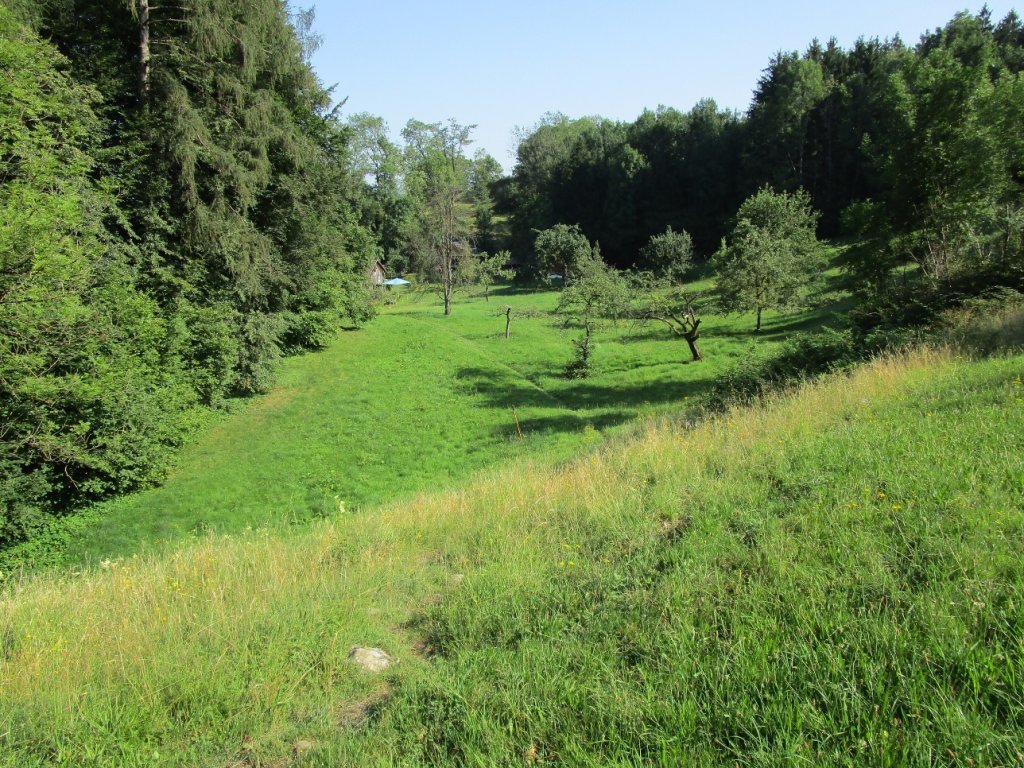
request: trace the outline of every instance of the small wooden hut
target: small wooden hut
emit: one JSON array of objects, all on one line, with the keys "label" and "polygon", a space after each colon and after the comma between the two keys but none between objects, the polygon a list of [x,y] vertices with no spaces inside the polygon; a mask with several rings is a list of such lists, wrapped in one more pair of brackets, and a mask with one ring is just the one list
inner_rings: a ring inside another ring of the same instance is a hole
[{"label": "small wooden hut", "polygon": [[380,260],[375,260],[369,272],[369,277],[371,284],[378,288],[382,288],[386,279],[387,275],[385,267]]}]

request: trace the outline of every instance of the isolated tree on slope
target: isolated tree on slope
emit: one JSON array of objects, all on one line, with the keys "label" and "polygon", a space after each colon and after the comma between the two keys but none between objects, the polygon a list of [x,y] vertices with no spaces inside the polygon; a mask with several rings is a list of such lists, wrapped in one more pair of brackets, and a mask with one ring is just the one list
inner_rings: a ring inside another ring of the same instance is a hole
[{"label": "isolated tree on slope", "polygon": [[573,320],[583,327],[583,335],[573,340],[574,356],[565,369],[566,377],[581,379],[589,375],[591,367],[590,359],[593,351],[593,333],[601,319],[620,316],[626,310],[629,299],[629,288],[623,276],[598,258],[587,272],[579,276],[567,285],[561,296],[555,311],[567,324]]},{"label": "isolated tree on slope", "polygon": [[726,312],[755,311],[757,316],[755,331],[761,330],[763,311],[767,309],[790,309],[804,306],[820,275],[824,264],[822,247],[815,234],[818,213],[811,208],[809,196],[802,190],[792,194],[776,193],[765,186],[740,206],[735,227],[713,258],[712,263],[716,273],[719,301]]},{"label": "isolated tree on slope", "polygon": [[500,251],[494,254],[482,253],[472,263],[472,272],[473,282],[483,288],[485,301],[489,301],[489,289],[498,279],[511,279],[514,275],[514,271],[506,266],[512,256],[509,251]]},{"label": "isolated tree on slope", "polygon": [[655,276],[667,278],[673,282],[677,282],[693,267],[693,244],[691,236],[685,231],[675,232],[670,225],[664,233],[652,236],[647,244],[639,251],[639,267],[651,271]]},{"label": "isolated tree on slope", "polygon": [[546,273],[554,272],[563,276],[567,283],[577,278],[600,271],[604,266],[598,250],[592,246],[578,225],[557,224],[538,233],[534,247],[537,257],[537,266]]},{"label": "isolated tree on slope", "polygon": [[415,209],[409,243],[420,256],[421,269],[429,279],[439,279],[445,314],[450,316],[455,289],[467,280],[470,255],[469,244],[471,229],[470,217],[462,203],[467,194],[469,179],[469,162],[464,153],[471,141],[470,134],[475,126],[464,126],[450,120],[448,124],[425,124],[414,120],[409,122],[402,133],[406,143],[407,168],[405,183]]},{"label": "isolated tree on slope", "polygon": [[642,323],[654,321],[660,323],[676,338],[686,340],[693,362],[704,361],[704,356],[699,343],[701,336],[700,328],[702,321],[697,304],[698,294],[688,290],[681,284],[664,277],[660,278],[650,273],[643,272],[630,276],[630,316]]}]

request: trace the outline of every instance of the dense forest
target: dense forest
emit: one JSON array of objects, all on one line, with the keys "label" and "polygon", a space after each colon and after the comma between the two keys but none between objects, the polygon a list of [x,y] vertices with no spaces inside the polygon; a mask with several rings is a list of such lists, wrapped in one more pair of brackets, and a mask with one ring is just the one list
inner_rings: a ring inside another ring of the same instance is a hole
[{"label": "dense forest", "polygon": [[[603,256],[620,267],[633,264],[641,247],[667,227],[691,233],[697,251],[710,255],[729,229],[739,205],[765,184],[782,193],[804,189],[820,214],[819,236],[872,237],[877,263],[858,265],[860,275],[877,281],[892,265],[914,260],[943,277],[968,255],[1000,270],[999,262],[1020,247],[1022,83],[1019,75],[1024,62],[1024,28],[1015,12],[995,24],[986,10],[977,15],[961,14],[911,47],[898,40],[860,39],[850,50],[814,41],[803,54],[778,52],[760,78],[746,115],[720,110],[713,100],[702,101],[687,112],[665,107],[645,112],[632,123],[549,114],[520,142],[513,177],[500,189],[499,202],[512,216],[516,252],[528,252],[537,232],[559,223],[578,224],[589,239],[600,243]],[[951,254],[949,263],[936,257],[939,252]]]},{"label": "dense forest", "polygon": [[352,175],[346,131],[307,62],[312,40],[307,17],[290,15],[279,0],[162,3],[55,0],[0,6],[0,122],[0,209],[0,544],[24,539],[69,505],[137,486],[159,476],[173,450],[208,409],[230,397],[267,390],[278,358],[290,350],[323,346],[342,323],[361,323],[370,313],[364,270],[375,253],[375,238],[360,219],[361,180]]},{"label": "dense forest", "polygon": [[[919,322],[937,308],[999,286],[1019,290],[1024,282],[1024,80],[1024,26],[1015,13],[996,23],[987,12],[960,15],[916,44],[862,39],[849,50],[813,42],[803,54],[779,52],[764,71],[745,115],[723,110],[707,99],[686,112],[661,106],[629,123],[549,114],[522,137],[510,178],[486,152],[470,153],[473,126],[410,120],[396,143],[380,117],[347,113],[309,66],[317,42],[311,13],[294,11],[282,0],[173,0],[150,7],[148,0],[3,0],[0,11],[0,356],[0,547],[29,539],[74,506],[159,480],[174,452],[210,412],[238,397],[268,390],[282,355],[327,345],[338,330],[370,320],[375,306],[366,271],[375,260],[437,286],[447,314],[460,286],[493,282],[515,264],[522,280],[554,270],[595,280],[567,286],[562,312],[585,316],[619,286],[617,267],[647,270],[632,280],[631,311],[647,317],[682,317],[678,331],[696,348],[698,311],[685,296],[665,311],[654,300],[706,261],[722,276],[720,308],[761,308],[802,296],[797,272],[818,269],[816,238],[844,238],[844,266],[865,324]],[[786,244],[774,263],[755,264],[767,241]]]}]

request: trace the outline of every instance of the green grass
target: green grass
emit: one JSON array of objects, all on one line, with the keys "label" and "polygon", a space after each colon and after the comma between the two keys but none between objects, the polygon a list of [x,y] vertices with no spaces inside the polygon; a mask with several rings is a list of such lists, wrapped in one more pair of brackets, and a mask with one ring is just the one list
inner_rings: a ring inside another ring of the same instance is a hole
[{"label": "green grass", "polygon": [[[1024,355],[971,363],[938,351],[875,362],[854,373],[695,425],[664,419],[558,468],[516,463],[456,490],[385,506],[375,515],[337,515],[293,536],[206,536],[165,556],[136,557],[81,576],[44,575],[8,585],[0,598],[0,767],[74,766],[601,765],[1020,765],[1024,757]],[[382,677],[356,671],[346,661],[347,649],[354,644],[383,646],[402,662]]]},{"label": "green grass", "polygon": [[240,532],[247,528],[280,527],[334,514],[342,503],[350,512],[464,482],[479,470],[528,456],[544,462],[569,458],[639,416],[675,408],[705,390],[716,375],[756,351],[767,352],[794,330],[812,328],[829,319],[831,309],[786,316],[768,314],[763,332],[754,336],[752,317],[706,318],[704,328],[705,364],[687,364],[686,345],[655,325],[639,328],[625,321],[599,332],[594,376],[582,381],[567,381],[561,373],[571,355],[570,340],[577,332],[548,317],[515,317],[510,340],[504,339],[504,309],[551,311],[559,294],[497,288],[488,303],[478,297],[459,297],[451,317],[444,317],[433,294],[404,294],[363,330],[344,333],[329,350],[286,360],[277,389],[227,416],[182,455],[175,471],[161,487],[98,506],[75,529],[65,557],[69,563],[92,562],[174,542],[203,531]]},{"label": "green grass", "polygon": [[[903,370],[876,366],[875,379],[811,391],[756,418],[742,411],[695,437],[663,434],[623,448],[602,468],[612,492],[580,502],[562,495],[553,503],[547,548],[526,528],[523,546],[544,548],[544,554],[486,558],[465,586],[422,615],[420,625],[438,658],[425,675],[402,687],[358,749],[428,764],[514,765],[524,760],[575,765],[1021,765],[1024,738],[1024,358]],[[327,750],[311,766],[356,759],[344,744]]]}]

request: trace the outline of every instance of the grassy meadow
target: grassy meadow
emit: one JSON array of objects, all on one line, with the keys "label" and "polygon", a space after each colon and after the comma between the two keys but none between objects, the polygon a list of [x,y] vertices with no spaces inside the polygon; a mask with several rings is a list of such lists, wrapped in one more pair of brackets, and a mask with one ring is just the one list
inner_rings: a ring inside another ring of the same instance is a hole
[{"label": "grassy meadow", "polygon": [[[166,553],[132,557],[82,575],[50,574],[8,583],[0,600],[0,767],[79,766],[598,765],[1021,765],[1024,726],[1024,356],[1007,355],[971,362],[939,349],[877,360],[847,377],[837,377],[698,423],[667,413],[571,462],[553,466],[518,458],[459,487],[383,505],[375,514],[337,513],[287,537],[254,530],[233,537],[209,533]],[[401,662],[380,676],[353,669],[346,657],[355,644],[381,646]],[[414,305],[383,321],[422,322]],[[483,344],[469,333],[458,344]]]},{"label": "grassy meadow", "polygon": [[[767,353],[795,329],[816,327],[831,318],[830,308],[794,315],[768,315],[763,332],[753,335],[753,316],[707,317],[704,326],[706,362],[689,365],[686,345],[657,325],[638,327],[628,321],[606,324],[599,333],[594,375],[583,381],[562,377],[577,331],[544,314],[554,309],[559,293],[498,287],[487,302],[481,296],[460,296],[450,317],[443,316],[438,298],[432,292],[397,294],[381,315],[361,330],[344,333],[328,350],[287,360],[273,392],[244,403],[184,451],[175,470],[162,486],[97,506],[66,531],[60,559],[71,564],[98,561],[181,540],[195,533],[286,527],[335,514],[341,505],[348,511],[365,511],[379,504],[466,481],[478,470],[530,456],[540,461],[568,459],[640,416],[676,409],[703,392],[720,372],[752,355]],[[510,339],[504,339],[506,306],[514,308]]]}]

